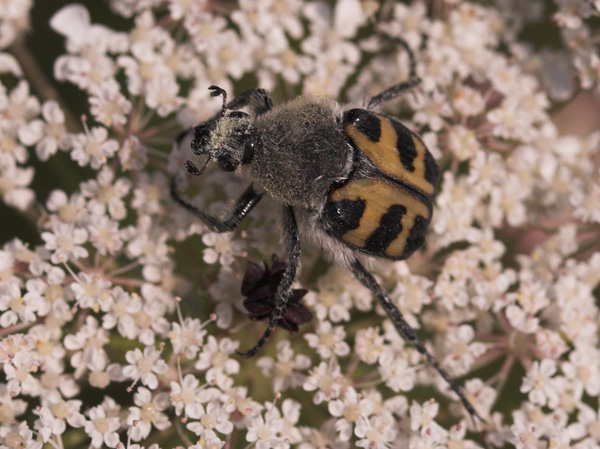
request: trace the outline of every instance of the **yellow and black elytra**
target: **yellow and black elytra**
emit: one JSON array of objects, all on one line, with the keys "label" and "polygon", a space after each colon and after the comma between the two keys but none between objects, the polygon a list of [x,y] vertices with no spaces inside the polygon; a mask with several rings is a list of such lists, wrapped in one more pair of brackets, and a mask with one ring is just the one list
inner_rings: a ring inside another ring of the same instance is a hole
[{"label": "yellow and black elytra", "polygon": [[323,216],[323,226],[329,234],[355,249],[368,254],[395,260],[406,259],[423,244],[432,213],[432,202],[435,194],[439,171],[437,164],[419,137],[393,118],[362,109],[352,109],[345,114],[342,125],[345,134],[351,143],[356,153],[357,164],[361,165],[361,157],[369,161],[366,168],[355,171],[356,177],[351,177],[342,185],[333,187],[329,193]]},{"label": "yellow and black elytra", "polygon": [[208,214],[179,196],[176,179],[171,182],[172,199],[195,215],[213,232],[233,231],[265,194],[283,206],[282,228],[288,263],[280,265],[283,272],[276,285],[254,294],[249,309],[252,320],[269,316],[269,325],[253,348],[240,355],[247,357],[254,355],[265,343],[276,326],[289,318],[299,324],[306,321],[304,313],[299,312],[292,287],[296,279],[300,255],[300,233],[307,233],[336,261],[344,264],[381,304],[400,336],[416,348],[448,383],[472,417],[479,416],[454,379],[443,369],[408,323],[390,296],[362,264],[358,253],[395,260],[406,259],[423,245],[431,218],[439,172],[438,166],[420,138],[394,118],[377,113],[382,105],[418,84],[415,60],[407,44],[402,39],[382,36],[386,40],[399,44],[408,52],[410,63],[410,79],[386,89],[370,99],[364,109],[349,109],[344,112],[333,99],[324,97],[298,97],[275,107],[267,92],[258,88],[248,90],[228,103],[223,88],[210,86],[211,96],[222,96],[223,104],[220,114],[194,128],[191,151],[200,158],[201,169],[189,160],[184,165],[188,173],[195,176],[202,175],[211,160],[224,171],[240,171],[242,166],[252,182],[234,204],[220,216]]}]

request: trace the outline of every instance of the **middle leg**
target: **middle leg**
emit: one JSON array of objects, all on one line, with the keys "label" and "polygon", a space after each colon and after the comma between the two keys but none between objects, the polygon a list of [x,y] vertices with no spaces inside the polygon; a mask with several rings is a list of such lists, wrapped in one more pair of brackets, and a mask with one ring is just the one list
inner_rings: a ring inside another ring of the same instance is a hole
[{"label": "middle leg", "polygon": [[177,191],[177,184],[175,176],[171,182],[171,195],[172,199],[199,218],[211,231],[221,233],[232,231],[236,228],[258,202],[262,198],[262,193],[256,192],[252,184],[245,191],[236,202],[234,206],[226,212],[222,218],[215,217],[204,212],[182,198]]},{"label": "middle leg", "polygon": [[275,307],[270,317],[268,326],[264,333],[254,347],[244,353],[238,352],[239,355],[245,358],[251,357],[257,353],[265,343],[281,318],[288,304],[288,300],[292,289],[292,285],[296,278],[297,270],[299,265],[300,249],[300,242],[298,229],[293,209],[291,206],[285,206],[284,227],[285,237],[284,241],[286,248],[288,259],[284,274],[275,294]]}]

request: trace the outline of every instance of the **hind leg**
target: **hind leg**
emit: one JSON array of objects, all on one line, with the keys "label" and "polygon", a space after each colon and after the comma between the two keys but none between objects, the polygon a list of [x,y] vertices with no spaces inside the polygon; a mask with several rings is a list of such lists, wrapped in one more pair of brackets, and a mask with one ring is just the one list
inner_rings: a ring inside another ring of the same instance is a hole
[{"label": "hind leg", "polygon": [[393,302],[386,291],[380,286],[371,273],[367,271],[359,261],[355,260],[351,266],[353,272],[358,280],[375,295],[384,309],[400,335],[406,342],[410,343],[422,354],[423,354],[429,363],[442,377],[449,385],[453,391],[457,394],[465,408],[472,417],[476,417],[483,421],[471,403],[465,396],[461,388],[451,376],[448,372],[443,369],[433,355],[430,354],[423,343],[416,334],[415,330],[407,323],[402,314]]},{"label": "hind leg", "polygon": [[399,45],[403,47],[408,54],[409,58],[409,79],[401,83],[392,86],[379,93],[371,98],[368,103],[367,109],[371,110],[379,108],[382,104],[395,98],[419,84],[420,80],[416,75],[416,64],[413,52],[405,41],[401,38],[382,35],[383,38]]}]

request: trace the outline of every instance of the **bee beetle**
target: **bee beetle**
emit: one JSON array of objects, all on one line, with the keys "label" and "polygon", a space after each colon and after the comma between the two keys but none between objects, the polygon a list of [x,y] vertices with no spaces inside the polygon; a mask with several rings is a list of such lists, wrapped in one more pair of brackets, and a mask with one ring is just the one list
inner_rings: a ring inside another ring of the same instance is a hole
[{"label": "bee beetle", "polygon": [[[220,217],[209,215],[181,198],[174,178],[170,188],[174,200],[194,214],[214,232],[225,232],[234,230],[266,193],[283,205],[283,230],[288,262],[276,292],[268,326],[254,347],[241,355],[249,358],[262,347],[285,312],[299,264],[301,234],[309,236],[334,259],[350,268],[360,282],[374,293],[403,339],[413,345],[450,385],[472,417],[479,416],[458,385],[429,352],[388,295],[361,261],[369,256],[395,260],[405,259],[423,245],[431,216],[439,174],[438,165],[420,138],[394,118],[376,112],[383,104],[418,84],[414,56],[403,39],[386,37],[406,49],[410,62],[409,80],[388,88],[368,100],[364,108],[341,107],[331,99],[323,97],[299,97],[275,108],[266,90],[257,88],[248,90],[227,104],[227,92],[216,86],[210,86],[211,96],[223,96],[222,110],[215,118],[193,129],[192,153],[207,157],[200,170],[191,160],[184,163],[189,174],[197,176],[203,173],[208,163],[213,160],[223,171],[235,171],[246,165],[252,183],[230,209]],[[240,111],[244,106],[251,114]]]}]

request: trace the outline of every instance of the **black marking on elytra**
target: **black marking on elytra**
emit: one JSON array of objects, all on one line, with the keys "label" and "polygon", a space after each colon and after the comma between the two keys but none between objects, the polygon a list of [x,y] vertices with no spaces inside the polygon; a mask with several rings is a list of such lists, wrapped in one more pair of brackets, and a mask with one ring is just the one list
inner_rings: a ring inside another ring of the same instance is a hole
[{"label": "black marking on elytra", "polygon": [[415,252],[419,248],[424,244],[427,230],[429,224],[429,220],[419,215],[417,215],[408,236],[404,250],[402,254],[403,258],[407,258]]},{"label": "black marking on elytra", "polygon": [[418,155],[413,139],[412,134],[406,127],[396,120],[390,120],[397,134],[397,148],[401,163],[407,171],[414,172],[415,169],[414,164],[414,160]]},{"label": "black marking on elytra", "polygon": [[361,218],[366,207],[366,201],[362,199],[356,200],[343,200],[327,203],[323,212],[323,220],[327,225],[327,229],[330,234],[337,238],[342,238],[347,232],[359,227]]},{"label": "black marking on elytra", "polygon": [[379,226],[369,237],[365,243],[365,250],[374,253],[384,253],[386,249],[392,241],[396,239],[403,229],[402,220],[407,211],[405,206],[398,204],[394,204],[388,208],[387,212],[381,216]]},{"label": "black marking on elytra", "polygon": [[438,165],[433,157],[429,151],[426,151],[424,160],[425,166],[425,171],[424,175],[426,180],[435,187],[437,187],[438,180],[439,176],[439,169]]},{"label": "black marking on elytra", "polygon": [[351,123],[356,127],[358,131],[365,135],[371,142],[378,142],[381,137],[381,120],[374,114],[363,109],[352,109],[345,114],[344,123]]}]

